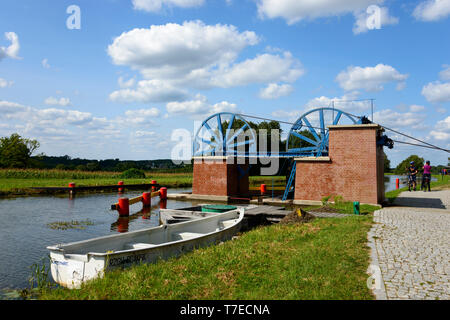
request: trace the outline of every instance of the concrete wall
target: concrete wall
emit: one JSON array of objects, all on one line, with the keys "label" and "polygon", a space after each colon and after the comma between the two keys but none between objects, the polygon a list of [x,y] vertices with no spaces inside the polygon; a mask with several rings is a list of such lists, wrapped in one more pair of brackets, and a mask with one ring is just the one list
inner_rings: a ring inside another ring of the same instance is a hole
[{"label": "concrete wall", "polygon": [[320,201],[323,197],[331,195],[339,195],[348,201],[358,201],[362,203],[379,204],[384,200],[384,159],[382,147],[376,147],[377,135],[381,133],[381,128],[373,123],[366,125],[338,125],[329,127],[329,157],[315,158],[297,158],[297,164],[294,200],[307,200]]}]

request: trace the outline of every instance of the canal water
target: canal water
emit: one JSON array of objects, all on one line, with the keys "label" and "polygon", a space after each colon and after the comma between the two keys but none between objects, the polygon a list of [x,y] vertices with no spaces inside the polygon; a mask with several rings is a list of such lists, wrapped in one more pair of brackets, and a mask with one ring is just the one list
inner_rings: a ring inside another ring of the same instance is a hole
[{"label": "canal water", "polygon": [[[4,299],[4,294],[12,289],[21,289],[29,287],[28,279],[31,274],[31,268],[33,264],[43,265],[42,259],[49,260],[47,246],[62,243],[84,240],[96,237],[141,229],[159,225],[159,208],[164,205],[168,208],[179,208],[191,206],[192,202],[168,200],[166,204],[160,202],[158,197],[152,198],[152,208],[143,211],[141,202],[130,206],[130,216],[126,218],[119,218],[117,211],[110,210],[111,204],[115,203],[119,197],[117,193],[102,193],[94,194],[77,195],[71,200],[68,195],[56,197],[23,197],[0,200],[0,246],[1,250],[0,259],[0,299]],[[66,222],[79,222],[81,229],[73,228],[61,229]],[[130,191],[120,195],[131,198],[142,195],[142,191]],[[168,193],[177,193],[191,190],[181,189],[170,189]]]},{"label": "canal water", "polygon": [[[391,191],[396,189],[396,179],[398,178],[400,183],[399,187],[402,188],[407,186],[407,176],[403,175],[385,175],[385,192]],[[421,180],[421,176],[417,177],[417,190],[420,190]],[[437,179],[433,177],[432,176],[431,181],[437,181]]]}]

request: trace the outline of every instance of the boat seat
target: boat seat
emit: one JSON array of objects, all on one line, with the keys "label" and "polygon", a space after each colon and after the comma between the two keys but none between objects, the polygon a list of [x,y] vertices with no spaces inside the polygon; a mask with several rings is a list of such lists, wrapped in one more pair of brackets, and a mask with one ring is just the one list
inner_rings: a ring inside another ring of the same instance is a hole
[{"label": "boat seat", "polygon": [[172,236],[173,241],[180,240],[186,240],[199,237],[203,235],[202,233],[184,232],[181,232],[177,233],[173,233]]},{"label": "boat seat", "polygon": [[124,250],[137,249],[145,249],[150,248],[156,246],[155,244],[143,243],[126,243],[124,246]]}]

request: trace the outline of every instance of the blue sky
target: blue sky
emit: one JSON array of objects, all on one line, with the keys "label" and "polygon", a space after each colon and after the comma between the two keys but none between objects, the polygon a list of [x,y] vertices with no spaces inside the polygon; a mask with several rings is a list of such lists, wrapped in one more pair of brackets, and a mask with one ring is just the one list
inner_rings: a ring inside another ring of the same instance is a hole
[{"label": "blue sky", "polygon": [[[329,106],[332,99],[375,99],[374,121],[444,148],[450,148],[450,42],[448,38],[450,27],[450,0],[385,1],[377,0],[326,0],[322,1],[266,0],[70,0],[20,0],[0,2],[0,137],[16,132],[25,137],[37,139],[41,144],[40,152],[55,156],[68,154],[73,157],[92,158],[148,159],[169,158],[176,142],[171,140],[172,131],[181,127],[193,132],[195,123],[218,111],[238,112],[292,122],[305,112],[313,108]],[[395,149],[385,151],[394,166],[410,154],[417,154],[437,164],[446,164],[448,153],[396,144]],[[370,105],[364,102],[335,104],[337,108],[357,114],[370,116]],[[73,14],[65,12],[71,4],[80,8],[80,29],[68,29],[66,21]],[[379,24],[370,26],[371,6],[379,10]],[[398,140],[404,140],[387,131],[388,136]]]}]

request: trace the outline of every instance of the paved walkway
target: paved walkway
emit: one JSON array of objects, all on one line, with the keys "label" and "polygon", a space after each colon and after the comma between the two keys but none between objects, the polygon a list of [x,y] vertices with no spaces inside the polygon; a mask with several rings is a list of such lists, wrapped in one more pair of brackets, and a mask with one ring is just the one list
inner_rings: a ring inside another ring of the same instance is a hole
[{"label": "paved walkway", "polygon": [[402,192],[395,202],[397,206],[384,208],[374,213],[374,224],[368,236],[370,245],[372,249],[372,266],[381,271],[380,286],[373,291],[378,299],[441,299],[450,300],[450,190],[425,192]]}]

